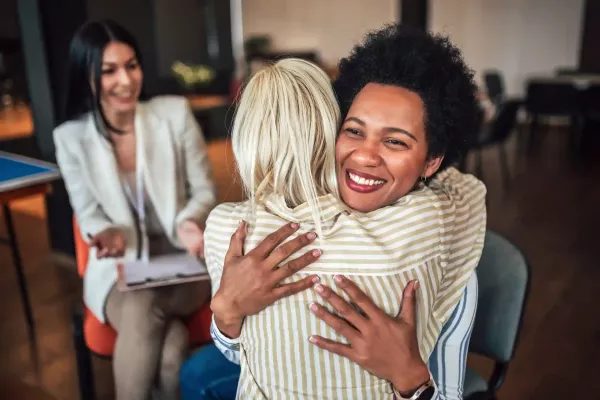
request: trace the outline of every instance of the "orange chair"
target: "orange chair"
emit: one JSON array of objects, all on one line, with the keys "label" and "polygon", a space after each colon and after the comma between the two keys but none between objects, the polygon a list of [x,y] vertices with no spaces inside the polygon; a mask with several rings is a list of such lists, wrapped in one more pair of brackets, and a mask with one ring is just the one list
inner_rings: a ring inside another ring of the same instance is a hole
[{"label": "orange chair", "polygon": [[[110,358],[113,352],[117,334],[110,325],[100,322],[83,304],[79,304],[73,314],[73,337],[76,353],[80,396],[80,400],[93,400],[95,397],[91,353],[104,358]],[[210,305],[208,302],[186,322],[190,333],[190,343],[194,346],[211,342],[210,330],[211,316]],[[83,277],[87,265],[89,254],[89,249],[80,232],[76,219],[73,217],[73,229],[75,241],[76,258],[78,274]]]}]

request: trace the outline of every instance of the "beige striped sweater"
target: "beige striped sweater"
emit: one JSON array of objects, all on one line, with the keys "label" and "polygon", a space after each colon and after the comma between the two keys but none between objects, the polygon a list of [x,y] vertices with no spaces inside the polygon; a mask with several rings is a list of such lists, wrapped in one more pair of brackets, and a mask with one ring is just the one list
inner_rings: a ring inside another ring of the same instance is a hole
[{"label": "beige striped sweater", "polygon": [[[335,285],[332,276],[343,272],[373,299],[375,303],[389,315],[394,316],[399,313],[402,290],[410,280],[417,279],[421,282],[417,305],[417,332],[421,356],[427,360],[436,343],[442,327],[453,311],[481,255],[486,227],[485,186],[474,177],[450,168],[440,173],[426,186],[422,186],[390,206],[368,213],[347,212],[332,195],[320,198],[321,214],[323,218],[323,236],[308,249],[319,248],[324,252],[318,261],[290,278],[290,282],[311,274],[319,274],[321,282],[347,298]],[[347,359],[317,348],[307,340],[312,333],[341,342],[347,341],[310,313],[308,306],[313,301],[330,308],[310,289],[299,294],[281,300],[259,313],[246,318],[240,335],[241,357],[241,375],[238,391],[238,399],[389,399],[393,397],[389,383],[372,375]],[[218,289],[225,256],[232,235],[241,220],[250,218],[251,212],[249,202],[235,204],[222,204],[213,211],[208,219],[205,234],[206,259],[212,282],[213,294]],[[300,234],[314,229],[309,208],[305,204],[290,210],[281,196],[273,196],[256,210],[255,219],[251,221],[245,246],[247,251],[253,248],[268,234],[289,222],[300,222]]]}]

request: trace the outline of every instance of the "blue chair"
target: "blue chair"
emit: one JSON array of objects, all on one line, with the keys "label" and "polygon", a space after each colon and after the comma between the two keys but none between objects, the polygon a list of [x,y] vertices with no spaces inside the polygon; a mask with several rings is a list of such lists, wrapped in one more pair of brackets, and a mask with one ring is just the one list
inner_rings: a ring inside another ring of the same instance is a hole
[{"label": "blue chair", "polygon": [[490,378],[486,380],[474,369],[468,368],[465,375],[464,398],[470,400],[480,400],[496,399],[496,393],[504,381],[509,364],[513,357],[520,330],[522,318],[529,290],[530,274],[530,269],[524,256],[518,248],[499,234],[487,231],[482,257],[476,270],[479,283],[479,296],[477,312],[469,350],[474,353],[482,355],[495,361],[495,366]]}]

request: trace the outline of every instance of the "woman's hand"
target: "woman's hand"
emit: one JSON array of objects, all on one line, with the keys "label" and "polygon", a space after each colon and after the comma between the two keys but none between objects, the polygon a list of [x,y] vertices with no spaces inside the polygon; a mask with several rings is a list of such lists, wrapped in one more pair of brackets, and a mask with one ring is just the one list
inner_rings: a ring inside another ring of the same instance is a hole
[{"label": "woman's hand", "polygon": [[298,281],[286,284],[279,283],[318,259],[322,253],[318,250],[314,250],[288,262],[280,268],[276,268],[281,262],[302,248],[314,241],[317,236],[313,233],[303,234],[281,246],[283,241],[292,235],[299,228],[298,224],[287,224],[275,232],[266,237],[258,246],[246,255],[243,254],[243,247],[246,234],[246,222],[242,221],[236,232],[232,236],[230,246],[225,258],[222,275],[219,288],[211,302],[211,308],[214,314],[215,321],[220,331],[231,338],[239,337],[243,320],[246,316],[254,314],[264,309],[280,299],[300,292],[309,288],[318,281],[318,277],[312,275]]},{"label": "woman's hand", "polygon": [[94,236],[88,235],[90,240],[89,246],[98,248],[96,255],[98,259],[110,257],[121,257],[125,254],[126,241],[125,236],[122,231],[114,227],[112,227],[98,233]]},{"label": "woman's hand", "polygon": [[347,338],[350,344],[343,344],[313,335],[309,340],[319,347],[347,358],[356,363],[377,377],[390,381],[399,393],[410,393],[430,379],[428,368],[420,356],[416,334],[415,315],[415,292],[418,287],[417,281],[411,281],[404,290],[401,313],[395,318],[390,317],[375,305],[372,300],[351,281],[339,275],[334,278],[337,284],[363,312],[363,314],[329,288],[321,284],[315,285],[315,291],[336,310],[339,316],[333,315],[320,305],[313,303],[309,307],[314,314],[341,335]]},{"label": "woman's hand", "polygon": [[203,230],[197,222],[190,220],[185,220],[180,223],[177,230],[178,238],[191,256],[196,257],[204,258],[204,235]]}]

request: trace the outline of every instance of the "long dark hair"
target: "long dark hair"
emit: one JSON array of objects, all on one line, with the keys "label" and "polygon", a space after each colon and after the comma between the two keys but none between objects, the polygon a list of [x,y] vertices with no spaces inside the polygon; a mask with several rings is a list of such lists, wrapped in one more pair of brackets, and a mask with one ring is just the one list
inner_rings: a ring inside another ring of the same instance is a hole
[{"label": "long dark hair", "polygon": [[[64,107],[63,121],[74,120],[89,112],[94,112],[94,120],[97,126],[101,124],[107,129],[119,132],[107,120],[100,103],[101,71],[104,49],[111,42],[120,42],[130,46],[133,50],[140,66],[143,71],[142,58],[136,40],[125,28],[111,20],[99,20],[86,22],[75,34],[70,43],[67,66],[66,93]],[[140,99],[143,101],[146,97],[142,88]],[[91,77],[93,81],[93,86],[99,90],[92,90]]]}]

